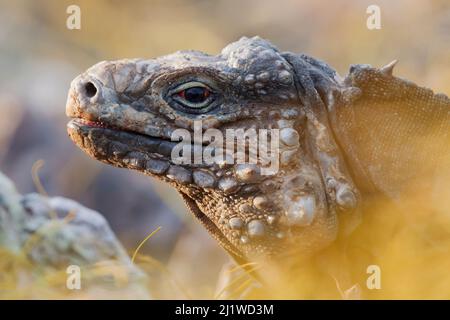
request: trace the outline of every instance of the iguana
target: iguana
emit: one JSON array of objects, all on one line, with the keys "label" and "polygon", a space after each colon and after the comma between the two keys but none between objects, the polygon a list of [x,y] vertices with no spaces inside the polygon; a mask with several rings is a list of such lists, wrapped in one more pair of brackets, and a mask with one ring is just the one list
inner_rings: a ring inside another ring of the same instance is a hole
[{"label": "iguana", "polygon": [[[182,51],[154,59],[129,59],[98,63],[73,80],[68,96],[66,114],[73,119],[68,124],[69,137],[82,149],[97,160],[119,167],[136,170],[171,184],[182,196],[193,215],[240,264],[261,258],[279,262],[294,257],[306,257],[332,244],[340,233],[350,233],[364,216],[364,201],[375,194],[400,202],[403,194],[413,186],[429,188],[450,165],[450,99],[443,94],[438,94],[393,75],[395,61],[381,68],[374,68],[369,65],[352,65],[347,76],[343,79],[326,63],[307,55],[280,51],[269,42],[258,37],[244,38],[230,44],[215,56],[196,51]],[[226,129],[279,129],[279,170],[267,175],[260,174],[264,165],[258,157],[258,164],[238,164],[227,158],[213,163],[178,164],[171,160],[172,149],[179,143],[170,139],[175,130],[182,128],[193,132],[196,120],[202,120],[202,130],[214,128],[225,134]]]}]

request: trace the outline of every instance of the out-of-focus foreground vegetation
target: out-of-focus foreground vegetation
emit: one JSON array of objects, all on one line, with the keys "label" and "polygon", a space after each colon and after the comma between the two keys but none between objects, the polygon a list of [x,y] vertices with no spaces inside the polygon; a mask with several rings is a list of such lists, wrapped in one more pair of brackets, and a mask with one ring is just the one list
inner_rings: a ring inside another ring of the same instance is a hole
[{"label": "out-of-focus foreground vegetation", "polygon": [[[252,0],[246,1],[208,0],[142,1],[106,1],[68,0],[14,1],[0,0],[0,170],[11,178],[23,194],[36,191],[30,173],[33,163],[40,159],[46,163],[40,173],[43,184],[49,194],[69,197],[104,214],[130,254],[150,232],[161,226],[161,230],[140,249],[140,253],[158,260],[161,266],[152,270],[159,282],[157,298],[212,298],[219,271],[227,257],[206,232],[191,219],[176,193],[164,185],[132,172],[109,167],[87,157],[70,142],[66,134],[64,109],[67,92],[71,79],[88,67],[102,60],[139,57],[153,57],[183,49],[194,49],[216,54],[228,43],[241,37],[257,35],[270,40],[282,50],[306,53],[326,61],[342,75],[346,74],[350,64],[365,63],[380,66],[399,58],[396,74],[439,92],[450,93],[450,4],[447,0],[423,1],[419,0],[377,1],[382,13],[382,30],[366,29],[366,9],[373,1]],[[395,269],[402,253],[415,252],[408,232],[408,237],[392,238],[403,242],[392,248],[385,263],[387,270]],[[66,25],[66,8],[73,3],[81,6],[82,30],[67,30]],[[433,234],[443,236],[439,250],[449,250],[447,222],[429,226]],[[449,261],[433,261],[431,256],[430,264],[449,270]],[[308,293],[314,291],[313,277],[304,283]],[[390,297],[408,297],[408,292],[392,291]],[[450,286],[444,279],[438,291],[449,290]],[[407,271],[413,273],[422,270],[418,266]],[[444,230],[433,231],[440,224]],[[439,296],[435,291],[429,295]],[[399,274],[408,274],[396,269]]]}]

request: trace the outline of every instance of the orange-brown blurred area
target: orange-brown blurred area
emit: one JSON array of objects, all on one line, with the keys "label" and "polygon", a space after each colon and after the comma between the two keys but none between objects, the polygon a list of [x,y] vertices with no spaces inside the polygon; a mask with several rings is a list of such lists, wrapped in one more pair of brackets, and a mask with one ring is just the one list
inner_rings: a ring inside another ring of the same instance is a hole
[{"label": "orange-brown blurred area", "polygon": [[[282,50],[305,53],[326,61],[342,75],[346,74],[350,64],[367,63],[378,67],[398,58],[396,74],[439,92],[450,94],[450,4],[448,0],[423,1],[419,0],[381,1],[362,0],[344,1],[283,0],[279,1],[259,0],[240,1],[218,0],[89,1],[73,0],[10,1],[0,0],[0,170],[13,180],[21,193],[36,192],[30,173],[33,163],[41,159],[46,163],[39,174],[48,194],[69,197],[104,214],[130,254],[151,231],[161,226],[161,230],[142,247],[140,253],[156,259],[164,266],[165,280],[161,280],[157,298],[213,298],[219,271],[227,259],[226,255],[201,227],[192,220],[175,191],[162,184],[133,172],[110,167],[89,158],[72,144],[66,133],[65,101],[70,82],[76,75],[99,61],[126,58],[150,58],[184,49],[194,49],[216,54],[227,44],[244,36],[258,35],[271,41]],[[450,285],[448,277],[440,282],[428,270],[438,268],[443,276],[450,268],[449,221],[441,216],[429,220],[426,211],[407,209],[415,214],[389,219],[394,213],[392,208],[380,208],[384,204],[376,204],[380,215],[370,215],[363,229],[368,232],[357,233],[354,240],[369,246],[375,242],[378,254],[374,259],[365,259],[386,268],[387,290],[373,293],[372,297],[416,297],[424,294],[422,287],[428,281],[437,281],[428,297],[450,297]],[[315,276],[307,278],[306,273],[298,278],[304,282],[305,292],[286,296],[307,297],[337,297],[333,294],[313,292],[335,285],[328,283],[321,287]],[[67,7],[73,3],[81,7],[81,30],[66,29]],[[375,3],[381,7],[381,30],[368,30],[366,7]],[[415,257],[415,249],[431,247],[426,256]],[[403,231],[397,232],[404,222],[413,219],[413,223]],[[369,228],[371,219],[379,220],[376,228]],[[412,284],[413,274],[418,274],[417,285]],[[362,277],[367,273],[358,269],[356,273]]]}]

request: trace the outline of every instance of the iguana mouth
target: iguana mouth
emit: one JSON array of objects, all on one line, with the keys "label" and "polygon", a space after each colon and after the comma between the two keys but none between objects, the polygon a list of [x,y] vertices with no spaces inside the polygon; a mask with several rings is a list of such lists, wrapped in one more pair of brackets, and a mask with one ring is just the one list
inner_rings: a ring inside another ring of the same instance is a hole
[{"label": "iguana mouth", "polygon": [[99,121],[93,121],[82,118],[75,118],[70,121],[72,121],[80,125],[83,125],[89,127],[102,128],[113,129],[117,129],[117,130],[119,129],[115,127]]},{"label": "iguana mouth", "polygon": [[153,136],[115,126],[113,125],[98,121],[90,120],[83,118],[72,118],[68,124],[69,135],[71,131],[75,131],[77,135],[83,135],[89,138],[89,132],[101,130],[101,136],[108,140],[111,149],[113,145],[118,146],[123,146],[124,149],[128,149],[129,152],[136,151],[155,156],[157,158],[163,158],[168,161],[170,160],[172,150],[178,142],[173,142],[162,137]]},{"label": "iguana mouth", "polygon": [[167,141],[171,141],[171,140],[163,138],[164,137],[146,134],[117,126],[96,120],[90,120],[83,118],[78,118],[80,117],[76,118],[72,118],[69,123],[70,126],[70,123],[80,126],[83,126],[89,128],[99,128],[112,130],[116,131],[125,132],[154,139],[157,139]]},{"label": "iguana mouth", "polygon": [[[120,132],[141,137],[145,139],[149,139],[153,141],[159,141],[163,143],[161,152],[155,152],[166,157],[170,157],[171,153],[170,152],[174,146],[180,142],[165,137],[152,135],[109,124],[104,122],[94,120],[90,120],[83,118],[77,117],[71,119],[68,124],[69,127],[83,127],[87,129],[104,129],[120,133]],[[209,142],[205,141],[206,142],[202,142],[202,147],[207,146]],[[191,143],[192,148],[195,143]],[[152,151],[151,149],[146,151]]]}]

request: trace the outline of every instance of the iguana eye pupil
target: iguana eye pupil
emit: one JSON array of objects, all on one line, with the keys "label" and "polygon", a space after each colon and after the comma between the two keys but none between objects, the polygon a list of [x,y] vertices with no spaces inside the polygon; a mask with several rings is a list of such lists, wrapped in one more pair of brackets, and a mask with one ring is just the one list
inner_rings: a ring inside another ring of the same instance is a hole
[{"label": "iguana eye pupil", "polygon": [[201,82],[197,81],[190,81],[177,86],[169,91],[169,96],[168,103],[174,108],[181,108],[182,111],[194,113],[201,113],[209,111],[211,106],[218,105],[215,104],[218,94],[212,89],[207,85]]},{"label": "iguana eye pupil", "polygon": [[187,101],[191,103],[201,103],[205,101],[208,97],[210,93],[208,89],[203,87],[192,87],[187,89],[186,89],[179,92],[179,96],[183,98]]}]

